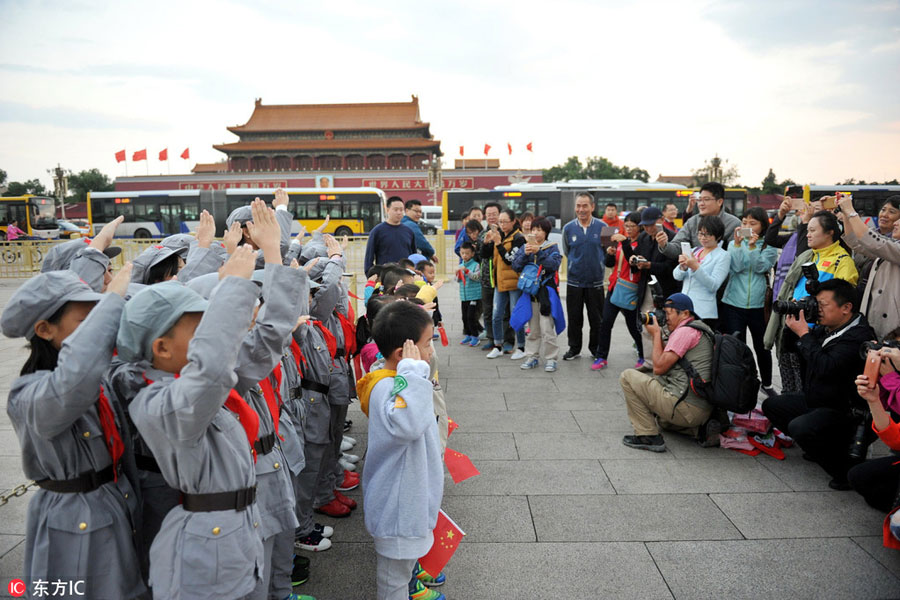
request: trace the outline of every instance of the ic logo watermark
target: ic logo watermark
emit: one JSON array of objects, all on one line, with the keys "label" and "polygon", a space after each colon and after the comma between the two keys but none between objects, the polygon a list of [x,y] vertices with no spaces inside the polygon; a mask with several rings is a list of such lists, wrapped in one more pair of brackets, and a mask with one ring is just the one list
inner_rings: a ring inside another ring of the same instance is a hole
[{"label": "ic logo watermark", "polygon": [[[32,591],[31,596],[36,598],[47,597],[60,597],[85,596],[85,580],[63,580],[59,579],[52,581],[48,581],[39,579],[32,581],[31,587]],[[21,597],[25,595],[27,591],[27,587],[24,581],[20,579],[12,579],[8,585],[8,591],[11,596],[16,597]]]}]

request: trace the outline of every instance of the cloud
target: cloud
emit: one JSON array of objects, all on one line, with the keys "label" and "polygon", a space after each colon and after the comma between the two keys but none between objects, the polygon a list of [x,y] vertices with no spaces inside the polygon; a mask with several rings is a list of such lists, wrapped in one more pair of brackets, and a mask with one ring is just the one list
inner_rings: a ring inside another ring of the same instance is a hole
[{"label": "cloud", "polygon": [[48,108],[40,108],[20,103],[0,101],[0,123],[18,123],[42,125],[47,125],[69,129],[129,129],[147,131],[155,130],[162,125],[161,121],[149,119],[117,116],[104,112],[57,106]]}]

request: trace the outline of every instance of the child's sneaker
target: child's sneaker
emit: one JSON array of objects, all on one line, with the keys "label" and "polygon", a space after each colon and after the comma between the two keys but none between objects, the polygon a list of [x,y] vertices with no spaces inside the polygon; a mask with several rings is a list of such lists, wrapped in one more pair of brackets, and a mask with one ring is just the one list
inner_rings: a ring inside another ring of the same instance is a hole
[{"label": "child's sneaker", "polygon": [[472,347],[478,347],[480,343],[480,339],[479,338],[475,336],[471,336],[471,339],[468,345]]},{"label": "child's sneaker", "polygon": [[597,358],[591,366],[591,370],[601,370],[607,367],[608,363],[606,359],[601,358]]},{"label": "child's sneaker", "polygon": [[539,362],[538,357],[532,357],[524,362],[520,365],[520,369],[525,370],[533,369],[538,366]]},{"label": "child's sneaker", "polygon": [[438,587],[444,584],[446,580],[445,574],[441,573],[434,577],[424,570],[417,561],[416,568],[416,578],[427,587]]},{"label": "child's sneaker", "polygon": [[286,600],[316,600],[315,597],[303,594],[292,593],[284,599]]},{"label": "child's sneaker", "polygon": [[330,549],[332,545],[331,540],[322,536],[321,534],[313,530],[310,534],[301,538],[295,538],[294,547],[295,550],[302,550],[316,552],[324,551]]},{"label": "child's sneaker", "polygon": [[303,556],[295,555],[293,559],[293,567],[291,577],[291,582],[293,587],[301,585],[308,581],[310,573],[310,562],[309,558]]},{"label": "child's sneaker", "polygon": [[555,372],[557,369],[557,362],[553,360],[548,360],[545,366],[545,372]]},{"label": "child's sneaker", "polygon": [[638,359],[634,367],[634,369],[641,369],[644,365],[645,362],[644,359]]},{"label": "child's sneaker", "polygon": [[421,581],[417,581],[416,586],[416,590],[408,596],[410,600],[446,600],[444,595],[436,590],[428,589]]},{"label": "child's sneaker", "polygon": [[468,335],[467,335],[460,341],[460,345],[468,345],[470,344],[472,340],[472,336]]}]

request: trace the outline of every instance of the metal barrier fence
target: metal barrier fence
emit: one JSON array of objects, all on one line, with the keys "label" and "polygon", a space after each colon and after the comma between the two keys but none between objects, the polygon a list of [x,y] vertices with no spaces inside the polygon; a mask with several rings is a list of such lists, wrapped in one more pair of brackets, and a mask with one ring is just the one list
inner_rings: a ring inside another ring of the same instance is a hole
[{"label": "metal barrier fence", "polygon": [[[29,278],[40,271],[42,262],[49,251],[55,245],[66,241],[43,241],[27,240],[24,241],[0,242],[0,279],[19,278]],[[452,234],[436,234],[425,236],[434,248],[438,261],[436,272],[439,277],[453,276],[459,261],[453,250],[455,240]],[[364,279],[364,259],[368,236],[353,236],[345,253],[348,271],[359,275],[360,280]],[[132,260],[148,247],[159,243],[159,240],[116,238],[113,244],[123,248],[123,252],[113,260],[113,267],[118,269],[128,260]],[[561,278],[565,273],[565,263],[560,268]]]}]

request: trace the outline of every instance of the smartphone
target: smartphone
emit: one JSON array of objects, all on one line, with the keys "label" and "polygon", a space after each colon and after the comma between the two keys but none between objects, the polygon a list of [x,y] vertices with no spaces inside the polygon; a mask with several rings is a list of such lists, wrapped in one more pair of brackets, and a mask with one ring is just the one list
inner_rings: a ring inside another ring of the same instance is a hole
[{"label": "smartphone", "polygon": [[868,377],[868,387],[873,390],[876,386],[880,375],[881,357],[877,350],[868,350],[867,357],[863,374]]},{"label": "smartphone", "polygon": [[837,207],[836,200],[836,196],[823,196],[820,200],[822,203],[822,210],[833,210]]},{"label": "smartphone", "polygon": [[528,244],[534,245],[537,243],[536,240],[536,235],[532,233],[530,233],[525,236],[527,245]]},{"label": "smartphone", "polygon": [[803,198],[791,198],[791,209],[796,211],[805,210],[806,206],[806,203]]},{"label": "smartphone", "polygon": [[738,230],[740,231],[740,236],[745,239],[750,239],[752,236],[752,228],[748,227],[742,227]]},{"label": "smartphone", "polygon": [[689,258],[692,254],[692,248],[689,242],[681,242],[681,253]]}]

